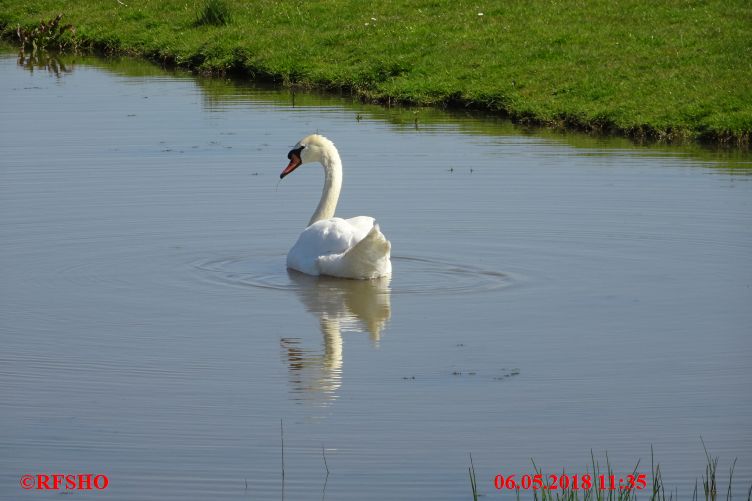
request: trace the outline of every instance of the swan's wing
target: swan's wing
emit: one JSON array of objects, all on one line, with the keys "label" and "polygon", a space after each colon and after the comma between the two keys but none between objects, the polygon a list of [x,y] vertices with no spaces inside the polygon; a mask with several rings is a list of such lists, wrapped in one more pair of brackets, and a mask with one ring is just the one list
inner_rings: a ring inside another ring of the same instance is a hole
[{"label": "swan's wing", "polygon": [[391,274],[391,267],[390,256],[391,244],[380,231],[378,224],[373,223],[369,232],[353,246],[342,253],[322,256],[318,258],[317,263],[321,274],[348,278],[365,279],[375,278]]},{"label": "swan's wing", "polygon": [[320,257],[335,254],[342,254],[364,239],[374,225],[374,218],[361,216],[346,220],[339,218],[332,218],[318,221],[305,229],[300,235],[297,241],[288,253],[287,262],[288,267],[310,275],[317,275],[322,274],[318,268],[317,261]]},{"label": "swan's wing", "polygon": [[372,228],[375,222],[374,218],[363,216],[348,219],[334,218],[320,220],[306,228],[301,234],[295,247],[302,246],[319,256],[335,253],[341,253],[352,247],[364,238]]},{"label": "swan's wing", "polygon": [[352,243],[351,247],[364,238],[372,229],[376,222],[373,217],[365,216],[359,216],[343,220],[343,221],[349,225],[349,231],[351,231],[354,239]]}]

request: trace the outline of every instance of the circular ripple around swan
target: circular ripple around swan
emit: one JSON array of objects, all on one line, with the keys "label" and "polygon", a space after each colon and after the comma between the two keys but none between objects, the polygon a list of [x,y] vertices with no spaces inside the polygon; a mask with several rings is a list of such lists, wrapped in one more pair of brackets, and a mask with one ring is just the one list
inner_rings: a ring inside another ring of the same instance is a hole
[{"label": "circular ripple around swan", "polygon": [[[392,256],[393,270],[389,288],[391,294],[436,294],[487,291],[510,286],[514,282],[508,274],[466,265],[425,258],[398,256]],[[284,254],[276,256],[257,256],[237,257],[195,262],[194,266],[212,280],[231,285],[256,287],[283,290],[296,290],[302,287],[299,281],[294,280],[290,275],[298,273],[286,270]]]}]

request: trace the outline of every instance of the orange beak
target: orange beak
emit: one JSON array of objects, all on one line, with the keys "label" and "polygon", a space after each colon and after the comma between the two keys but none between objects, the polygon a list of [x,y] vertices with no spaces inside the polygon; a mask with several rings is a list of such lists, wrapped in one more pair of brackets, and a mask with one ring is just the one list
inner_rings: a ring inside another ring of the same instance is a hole
[{"label": "orange beak", "polygon": [[290,161],[286,168],[282,172],[280,175],[280,179],[282,179],[293,171],[302,164],[302,162],[299,153],[292,151],[289,156]]}]

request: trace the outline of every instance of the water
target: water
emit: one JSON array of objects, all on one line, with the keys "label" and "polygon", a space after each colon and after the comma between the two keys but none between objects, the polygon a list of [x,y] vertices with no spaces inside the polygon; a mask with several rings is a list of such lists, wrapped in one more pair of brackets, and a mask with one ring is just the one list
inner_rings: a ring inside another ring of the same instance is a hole
[{"label": "water", "polygon": [[[0,146],[3,152],[0,173],[0,300],[0,496],[10,499],[41,494],[19,488],[22,473],[106,473],[111,485],[98,496],[115,499],[470,499],[468,452],[472,452],[480,491],[490,499],[507,497],[492,486],[495,474],[532,474],[531,456],[544,470],[584,474],[592,450],[602,462],[606,450],[618,473],[649,473],[651,444],[668,487],[688,497],[705,464],[700,436],[719,460],[720,478],[737,456],[735,493],[741,497],[752,481],[752,363],[752,217],[752,158],[739,153],[714,153],[695,148],[634,147],[626,141],[526,131],[503,122],[429,110],[382,109],[339,98],[268,89],[165,72],[135,61],[68,60],[60,74],[20,67],[11,54],[0,59]],[[390,281],[356,282],[309,278],[284,270],[284,256],[316,207],[323,179],[320,167],[306,165],[278,184],[290,146],[314,130],[333,138],[343,156],[345,179],[338,215],[374,215],[393,244],[394,274]],[[282,477],[280,419],[284,429],[284,483]]]}]

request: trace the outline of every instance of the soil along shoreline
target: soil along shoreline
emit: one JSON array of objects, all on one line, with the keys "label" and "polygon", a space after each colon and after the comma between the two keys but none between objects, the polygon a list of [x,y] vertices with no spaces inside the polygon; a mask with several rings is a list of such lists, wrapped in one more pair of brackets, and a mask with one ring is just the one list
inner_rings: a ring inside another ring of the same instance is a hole
[{"label": "soil along shoreline", "polygon": [[17,42],[17,26],[30,31],[63,12],[63,22],[76,28],[60,34],[60,42],[69,47],[137,56],[207,74],[234,74],[291,85],[351,92],[363,100],[391,103],[465,107],[495,112],[517,122],[669,142],[696,141],[748,147],[752,130],[752,3],[742,1],[694,3],[631,1],[616,2],[598,1],[581,3],[538,1],[511,4],[391,0],[371,6],[356,2],[259,2],[242,0],[69,2],[61,0],[5,0],[0,12],[0,28],[3,38]]}]

